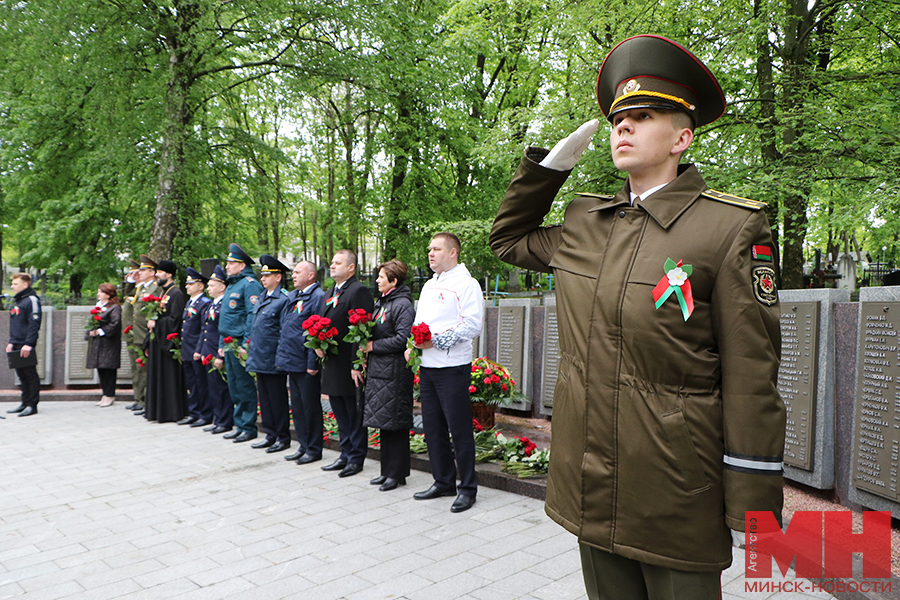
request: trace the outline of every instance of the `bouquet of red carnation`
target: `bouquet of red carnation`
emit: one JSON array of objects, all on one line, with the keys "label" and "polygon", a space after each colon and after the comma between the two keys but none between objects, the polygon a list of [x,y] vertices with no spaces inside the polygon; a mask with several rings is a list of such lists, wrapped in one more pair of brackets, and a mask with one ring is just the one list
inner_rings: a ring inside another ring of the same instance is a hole
[{"label": "bouquet of red carnation", "polygon": [[336,338],[338,331],[336,327],[331,326],[331,319],[317,315],[313,315],[301,324],[307,334],[307,339],[304,346],[313,350],[320,349],[326,354],[320,361],[325,361],[329,352],[336,354],[338,353],[338,342]]},{"label": "bouquet of red carnation", "polygon": [[421,348],[417,347],[432,339],[432,335],[429,326],[425,323],[420,323],[411,327],[411,335],[407,341],[407,348],[410,349],[410,357],[407,365],[412,369],[413,373],[417,374],[421,363]]},{"label": "bouquet of red carnation", "polygon": [[469,390],[471,402],[495,405],[506,403],[514,396],[515,381],[508,370],[501,365],[484,357],[471,361],[471,376]]},{"label": "bouquet of red carnation", "polygon": [[[161,311],[161,307],[163,299],[164,298],[148,294],[142,297],[141,300],[142,304],[140,308],[141,312],[145,315],[147,320],[155,320]],[[151,340],[155,340],[155,332],[151,330],[149,334]]]},{"label": "bouquet of red carnation", "polygon": [[103,316],[103,309],[99,307],[95,307],[89,310],[91,317],[87,321],[84,327],[84,329],[89,331],[101,328],[101,323]]},{"label": "bouquet of red carnation", "polygon": [[177,332],[173,332],[166,336],[166,340],[171,341],[172,343],[172,347],[170,350],[174,358],[180,362],[182,362],[181,339]]},{"label": "bouquet of red carnation", "polygon": [[353,367],[358,370],[364,370],[366,357],[364,350],[368,342],[372,337],[372,330],[375,324],[371,314],[363,309],[351,309],[348,314],[350,326],[347,334],[342,340],[349,343],[358,344],[357,353],[357,357],[353,363]]}]

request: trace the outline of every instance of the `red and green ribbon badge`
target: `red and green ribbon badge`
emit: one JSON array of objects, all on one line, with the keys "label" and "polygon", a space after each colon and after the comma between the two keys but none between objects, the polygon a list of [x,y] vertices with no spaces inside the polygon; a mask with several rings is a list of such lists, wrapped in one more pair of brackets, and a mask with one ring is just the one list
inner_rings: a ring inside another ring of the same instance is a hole
[{"label": "red and green ribbon badge", "polygon": [[337,306],[339,295],[335,294],[327,300],[326,304],[332,308]]},{"label": "red and green ribbon badge", "polygon": [[680,259],[677,263],[670,258],[667,258],[664,265],[665,274],[660,281],[654,288],[652,292],[656,310],[674,293],[678,300],[685,322],[690,317],[694,308],[691,286],[688,278],[692,273],[692,265],[684,265]]},{"label": "red and green ribbon badge", "polygon": [[386,316],[386,310],[383,308],[381,308],[378,314],[375,319],[378,323],[382,324],[385,322]]},{"label": "red and green ribbon badge", "polygon": [[294,312],[299,315],[302,311],[303,306],[303,302],[301,299],[295,306]]}]

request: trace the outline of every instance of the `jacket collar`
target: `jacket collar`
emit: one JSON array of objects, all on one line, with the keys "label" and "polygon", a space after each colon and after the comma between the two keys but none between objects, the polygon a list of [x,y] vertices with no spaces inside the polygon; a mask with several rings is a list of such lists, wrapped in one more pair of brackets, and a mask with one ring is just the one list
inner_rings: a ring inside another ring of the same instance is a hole
[{"label": "jacket collar", "polygon": [[14,302],[18,302],[25,298],[36,294],[36,293],[33,287],[30,286],[25,289],[17,293],[14,297]]},{"label": "jacket collar", "polygon": [[[638,201],[637,206],[646,212],[664,229],[668,229],[697,199],[706,187],[704,180],[694,165],[690,164],[683,164],[678,167],[678,176],[664,187],[645,200]],[[627,181],[615,196],[591,208],[588,212],[593,212],[630,204],[630,182]]]}]

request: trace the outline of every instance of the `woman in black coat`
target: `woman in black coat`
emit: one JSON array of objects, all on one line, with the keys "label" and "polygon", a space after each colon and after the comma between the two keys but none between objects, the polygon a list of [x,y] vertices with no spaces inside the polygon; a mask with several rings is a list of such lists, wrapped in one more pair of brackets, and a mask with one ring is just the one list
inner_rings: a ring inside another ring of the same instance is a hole
[{"label": "woman in black coat", "polygon": [[121,346],[121,310],[115,286],[108,283],[100,284],[97,294],[97,303],[91,314],[91,321],[98,326],[86,332],[85,339],[90,341],[86,359],[86,369],[97,368],[103,395],[97,405],[103,407],[111,406],[115,400],[115,393],[117,370],[120,366]]},{"label": "woman in black coat", "polygon": [[408,287],[402,284],[407,274],[407,267],[396,259],[379,265],[379,274],[376,281],[382,298],[375,304],[373,336],[366,349],[367,357],[364,420],[364,426],[380,429],[381,451],[381,475],[370,481],[374,485],[380,485],[380,491],[388,491],[405,484],[410,471],[409,431],[412,425],[413,374],[407,366],[404,353],[415,315],[411,293]]}]

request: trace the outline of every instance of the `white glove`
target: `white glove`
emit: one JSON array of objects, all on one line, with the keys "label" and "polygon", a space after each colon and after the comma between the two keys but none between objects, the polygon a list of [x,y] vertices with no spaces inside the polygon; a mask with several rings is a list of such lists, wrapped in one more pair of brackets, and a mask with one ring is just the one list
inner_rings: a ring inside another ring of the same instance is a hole
[{"label": "white glove", "polygon": [[738,531],[734,530],[730,530],[733,544],[734,547],[742,549],[745,548],[745,532]]},{"label": "white glove", "polygon": [[582,124],[576,131],[557,143],[545,158],[539,164],[552,170],[563,171],[571,170],[576,164],[587,147],[600,124],[599,120],[595,119]]}]

